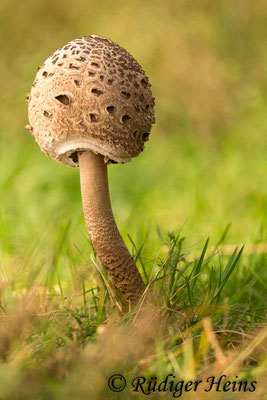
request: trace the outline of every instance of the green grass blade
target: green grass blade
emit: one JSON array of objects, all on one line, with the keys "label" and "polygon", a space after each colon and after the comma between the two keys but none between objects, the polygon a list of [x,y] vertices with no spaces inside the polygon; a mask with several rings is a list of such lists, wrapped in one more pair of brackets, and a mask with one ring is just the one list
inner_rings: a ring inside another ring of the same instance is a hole
[{"label": "green grass blade", "polygon": [[[206,241],[200,257],[196,266],[197,267],[193,269],[190,278],[193,275],[198,275],[200,272],[204,259],[207,249],[209,242],[209,237]],[[192,292],[196,284],[198,278],[195,278],[191,285]]]},{"label": "green grass blade", "polygon": [[229,231],[232,224],[231,225],[231,221],[230,224],[229,222],[222,234],[219,240],[217,241],[216,246],[217,247],[223,243]]},{"label": "green grass blade", "polygon": [[219,301],[219,297],[222,290],[226,284],[235,268],[240,258],[244,248],[244,246],[243,245],[236,257],[237,249],[237,247],[234,252],[230,258],[223,274],[222,278],[222,282],[220,287],[216,294],[212,300],[212,302],[216,300]]}]

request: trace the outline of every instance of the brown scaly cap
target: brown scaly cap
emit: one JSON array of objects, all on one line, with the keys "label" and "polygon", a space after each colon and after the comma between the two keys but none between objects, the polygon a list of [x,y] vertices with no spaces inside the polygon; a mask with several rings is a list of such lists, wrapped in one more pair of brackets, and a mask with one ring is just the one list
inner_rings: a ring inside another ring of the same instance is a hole
[{"label": "brown scaly cap", "polygon": [[105,156],[105,161],[122,162],[127,162],[140,153],[144,148],[144,143],[148,138],[154,120],[154,100],[147,77],[138,62],[125,50],[110,40],[96,35],[90,35],[69,42],[50,56],[39,69],[30,93],[27,97],[30,125],[27,126],[44,152],[48,155],[67,165],[74,167],[78,165],[77,151],[81,151],[86,149]]}]

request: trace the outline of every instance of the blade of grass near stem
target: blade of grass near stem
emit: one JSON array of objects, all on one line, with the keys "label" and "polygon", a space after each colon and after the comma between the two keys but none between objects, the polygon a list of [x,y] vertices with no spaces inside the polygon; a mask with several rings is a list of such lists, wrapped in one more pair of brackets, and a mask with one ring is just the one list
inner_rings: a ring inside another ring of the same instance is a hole
[{"label": "blade of grass near stem", "polygon": [[141,254],[144,244],[141,245],[139,249],[138,250],[133,240],[129,234],[128,233],[128,237],[136,252],[135,258],[135,262],[137,262],[138,258],[142,267],[143,273],[146,280],[145,284],[147,284],[149,279],[148,275],[147,274],[146,269],[142,260],[141,255]]}]

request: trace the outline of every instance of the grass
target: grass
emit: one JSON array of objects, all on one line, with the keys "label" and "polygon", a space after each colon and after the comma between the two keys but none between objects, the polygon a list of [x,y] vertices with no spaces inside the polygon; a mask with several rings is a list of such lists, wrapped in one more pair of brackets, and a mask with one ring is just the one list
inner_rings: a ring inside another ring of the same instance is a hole
[{"label": "grass", "polygon": [[[107,399],[132,398],[146,395],[132,392],[131,381],[137,376],[164,378],[172,372],[179,380],[193,380],[226,374],[230,380],[257,380],[256,392],[190,392],[183,394],[183,398],[203,398],[242,399],[245,395],[262,400],[265,394],[266,366],[266,186],[266,68],[266,5],[264,0],[219,1],[215,4],[202,0],[190,5],[185,0],[113,2],[92,2],[65,0],[64,9],[59,1],[3,0],[0,5],[0,33],[4,39],[0,69],[0,160],[0,360],[0,400]],[[96,33],[109,37],[129,50],[140,62],[149,76],[156,99],[156,123],[144,153],[126,165],[109,165],[109,178],[112,204],[118,225],[147,285],[145,301],[128,311],[92,251],[82,216],[78,170],[69,169],[42,154],[24,127],[28,121],[24,95],[29,91],[36,69],[50,53],[68,40],[89,33]],[[111,393],[106,384],[113,373],[122,373],[128,382],[124,393]],[[172,393],[150,393],[150,398],[172,398]]]},{"label": "grass", "polygon": [[[78,173],[45,158],[28,136],[16,138],[2,138],[1,157],[8,166],[8,159],[13,160],[10,168],[1,173],[1,318],[0,351],[1,361],[0,378],[2,391],[0,399],[44,399],[93,398],[117,398],[107,387],[108,377],[117,372],[123,374],[129,383],[123,395],[132,399],[131,381],[138,375],[157,376],[161,380],[171,372],[181,379],[204,379],[212,374],[220,375],[226,373],[229,379],[258,380],[257,397],[261,400],[266,369],[263,353],[266,330],[265,325],[266,255],[251,251],[243,254],[241,245],[229,256],[220,251],[226,243],[256,244],[264,241],[264,230],[254,227],[263,224],[264,209],[260,190],[251,201],[239,197],[246,205],[238,216],[242,227],[229,226],[225,217],[227,206],[236,215],[230,206],[240,190],[249,193],[248,189],[254,182],[255,168],[259,168],[260,148],[254,169],[248,170],[246,182],[239,183],[239,177],[232,165],[239,171],[245,168],[243,162],[227,165],[224,158],[214,156],[213,171],[220,178],[206,181],[206,174],[198,174],[202,159],[198,142],[183,140],[180,149],[180,161],[172,162],[172,175],[168,163],[151,166],[159,147],[163,155],[173,149],[177,139],[170,137],[167,147],[157,135],[146,153],[131,164],[109,168],[113,206],[127,243],[148,286],[147,301],[139,308],[125,313],[119,297],[99,264],[89,258],[92,251],[84,225],[81,207]],[[171,220],[163,221],[169,212],[174,224],[187,207],[192,208],[193,216],[181,228],[179,233],[164,233]],[[224,197],[215,210],[208,205],[210,194],[218,192]],[[232,137],[221,144],[232,149],[231,160],[240,158]],[[232,194],[219,188],[226,185],[225,180],[232,182]],[[210,242],[205,242],[204,233],[210,229],[214,232]],[[177,195],[162,189],[163,176],[167,177],[163,186],[177,191]],[[259,217],[258,222],[250,220],[253,213]],[[149,226],[148,216],[158,223]],[[179,192],[184,193],[189,202],[189,207]],[[165,202],[166,209],[161,212],[160,202]],[[174,183],[186,182],[186,189]],[[202,195],[196,197],[196,184]],[[184,237],[185,230],[191,234],[188,238]],[[216,234],[225,223],[220,235]],[[224,215],[221,222],[218,213]],[[224,169],[224,175],[217,172]]]},{"label": "grass", "polygon": [[[12,399],[37,398],[87,398],[88,393],[96,399],[112,395],[107,386],[108,377],[115,372],[123,374],[129,382],[137,375],[156,376],[161,379],[173,372],[181,379],[193,379],[226,372],[229,379],[253,379],[259,381],[264,375],[264,361],[262,350],[267,333],[264,327],[265,304],[264,297],[266,290],[264,286],[264,256],[241,256],[242,248],[235,251],[231,257],[220,255],[216,253],[208,254],[208,239],[200,255],[193,258],[184,246],[184,238],[179,235],[168,234],[162,242],[157,256],[147,273],[149,277],[146,303],[127,313],[121,312],[117,302],[113,300],[116,296],[111,284],[103,279],[104,271],[78,267],[72,275],[72,280],[66,288],[58,275],[53,285],[54,276],[50,276],[50,284],[38,285],[19,290],[15,282],[8,282],[2,290],[1,301],[2,310],[0,343],[2,366],[0,371],[2,392],[0,398]],[[138,250],[135,254],[139,265],[150,265]],[[124,396],[132,399],[132,391],[128,386]],[[254,271],[262,274],[262,280],[255,276]],[[56,251],[63,252],[60,245]]]}]

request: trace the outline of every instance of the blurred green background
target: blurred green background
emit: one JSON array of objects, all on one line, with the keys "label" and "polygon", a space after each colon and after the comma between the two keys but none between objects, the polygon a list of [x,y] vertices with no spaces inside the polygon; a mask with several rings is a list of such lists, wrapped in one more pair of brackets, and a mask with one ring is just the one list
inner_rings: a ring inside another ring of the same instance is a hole
[{"label": "blurred green background", "polygon": [[140,245],[144,240],[147,257],[152,259],[160,244],[157,226],[162,233],[182,229],[189,247],[202,245],[209,235],[214,245],[228,224],[232,224],[226,240],[230,244],[256,243],[265,240],[263,227],[266,214],[267,72],[267,4],[265,0],[222,0],[212,1],[158,0],[104,1],[68,0],[0,0],[1,61],[0,66],[0,156],[1,160],[0,181],[0,260],[7,274],[9,264],[14,266],[14,275],[22,268],[31,268],[31,257],[50,266],[54,263],[53,254],[66,254],[71,263],[79,258],[76,245],[83,254],[88,254],[87,235],[82,215],[79,182],[79,171],[68,168],[48,158],[40,151],[33,138],[24,128],[27,123],[27,104],[24,97],[30,90],[37,68],[52,52],[74,38],[93,33],[108,37],[128,50],[141,64],[149,77],[156,100],[156,122],[144,153],[126,165],[111,165],[109,169],[110,185],[113,208],[120,229],[127,240],[127,233]]},{"label": "blurred green background", "polygon": [[[263,345],[255,331],[263,327],[266,260],[266,254],[243,255],[237,268],[233,272],[234,257],[219,255],[190,263],[200,252],[208,236],[213,246],[222,235],[227,226],[232,224],[223,243],[232,245],[266,243],[266,226],[267,74],[267,0],[235,0],[0,0],[0,314],[0,400],[44,399],[102,399],[106,396],[108,374],[127,370],[156,375],[174,372],[188,379],[195,369],[213,375],[216,370],[217,346],[213,355],[207,339],[209,331],[201,328],[201,320],[207,316],[211,321],[220,347],[226,361],[220,369],[245,359],[244,368],[251,371],[253,380],[262,374],[262,382],[266,381]],[[129,164],[108,166],[112,204],[118,225],[129,248],[133,249],[127,234],[131,236],[138,249],[144,243],[142,257],[147,273],[153,264],[166,275],[158,284],[157,305],[163,316],[164,329],[154,317],[153,308],[147,309],[153,318],[141,323],[141,330],[127,318],[115,317],[115,323],[122,321],[131,329],[116,332],[105,321],[113,322],[113,306],[90,258],[91,249],[82,213],[79,177],[79,170],[66,167],[45,156],[26,129],[27,113],[26,93],[30,91],[37,69],[50,54],[70,40],[93,33],[110,38],[128,50],[140,63],[149,77],[156,102],[156,122],[144,152]],[[169,248],[161,242],[168,231],[181,231],[185,238],[181,252],[178,243],[168,260]],[[213,303],[216,286],[223,288],[221,299]],[[258,387],[254,397],[261,399],[264,388],[263,382],[261,392]],[[194,275],[201,266],[201,274],[195,287]],[[94,343],[92,347],[80,347],[82,343]],[[176,290],[179,286],[178,296],[169,295]],[[245,339],[251,341],[247,347],[243,347]]]}]

